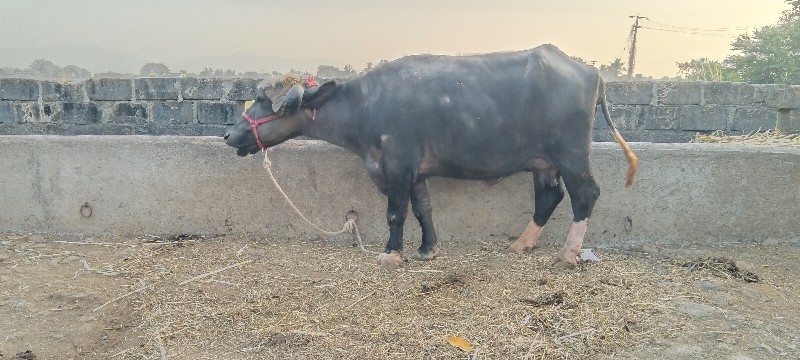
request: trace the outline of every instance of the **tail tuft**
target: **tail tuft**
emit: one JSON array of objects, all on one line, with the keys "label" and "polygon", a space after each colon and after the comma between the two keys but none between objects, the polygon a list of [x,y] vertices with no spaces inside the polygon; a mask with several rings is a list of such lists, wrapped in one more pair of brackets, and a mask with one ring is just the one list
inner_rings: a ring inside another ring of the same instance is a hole
[{"label": "tail tuft", "polygon": [[629,167],[626,176],[626,182],[625,184],[626,188],[631,188],[634,180],[635,174],[638,168],[638,159],[633,152],[631,148],[627,143],[622,137],[616,129],[612,129],[612,134],[616,142],[621,146],[626,157],[629,163]]}]

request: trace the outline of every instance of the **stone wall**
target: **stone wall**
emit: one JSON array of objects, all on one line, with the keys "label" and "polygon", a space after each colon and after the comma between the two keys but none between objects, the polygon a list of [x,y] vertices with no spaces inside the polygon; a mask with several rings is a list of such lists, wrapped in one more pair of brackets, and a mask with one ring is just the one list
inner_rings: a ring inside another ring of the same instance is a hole
[{"label": "stone wall", "polygon": [[245,100],[253,99],[258,79],[181,78],[93,79],[80,82],[64,82],[44,80],[5,78],[0,80],[0,134],[44,134],[67,135],[100,134],[201,135],[220,135],[241,115]]},{"label": "stone wall", "polygon": [[[628,141],[681,142],[689,141],[697,132],[706,133],[720,130],[730,134],[748,133],[759,130],[773,130],[777,127],[788,133],[800,133],[800,86],[778,85],[755,85],[742,83],[708,82],[639,81],[635,82],[609,82],[607,86],[607,98],[612,104],[611,116],[614,124]],[[595,123],[595,141],[613,141],[602,115],[599,111]]]},{"label": "stone wall", "polygon": [[[1,78],[0,83],[0,134],[47,134],[66,135],[95,134],[204,135],[219,136],[241,113],[245,101],[253,98],[259,79],[176,78],[94,79],[78,82],[8,78]],[[734,134],[779,128],[786,132],[800,132],[800,86],[776,85],[754,85],[738,83],[647,81],[609,82],[607,88],[613,122],[628,141],[686,142],[698,132],[706,133],[721,130]],[[601,113],[597,114],[594,137],[596,141],[613,141]]]}]

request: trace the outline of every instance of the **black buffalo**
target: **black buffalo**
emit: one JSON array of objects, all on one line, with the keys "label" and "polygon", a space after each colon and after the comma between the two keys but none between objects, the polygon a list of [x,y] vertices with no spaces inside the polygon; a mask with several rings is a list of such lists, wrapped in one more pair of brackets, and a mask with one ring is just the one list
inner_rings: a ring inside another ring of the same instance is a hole
[{"label": "black buffalo", "polygon": [[622,148],[629,163],[626,185],[631,186],[637,165],[636,157],[610,121],[604,83],[596,70],[572,59],[553,45],[543,45],[528,51],[454,57],[428,55],[408,56],[381,66],[358,78],[342,83],[328,82],[306,88],[295,84],[276,110],[263,89],[259,90],[256,101],[223,136],[227,144],[238,149],[237,154],[243,157],[300,135],[324,140],[352,151],[364,159],[368,174],[388,200],[387,213],[389,240],[378,261],[386,268],[394,268],[401,263],[403,228],[409,202],[422,230],[422,242],[414,258],[426,260],[436,257],[438,249],[426,179],[435,176],[492,181],[522,171],[532,172],[535,192],[534,216],[521,236],[509,249],[519,254],[533,247],[544,225],[564,196],[562,181],[571,197],[574,219],[565,244],[553,263],[558,267],[573,268],[580,251],[588,220],[600,191],[590,171],[589,156],[593,121],[598,104],[615,139]]}]

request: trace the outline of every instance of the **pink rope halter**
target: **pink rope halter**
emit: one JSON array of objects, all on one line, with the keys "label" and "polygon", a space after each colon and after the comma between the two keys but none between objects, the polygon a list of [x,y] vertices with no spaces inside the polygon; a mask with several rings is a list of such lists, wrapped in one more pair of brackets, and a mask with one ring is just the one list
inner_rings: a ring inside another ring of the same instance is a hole
[{"label": "pink rope halter", "polygon": [[257,130],[258,125],[265,123],[269,121],[277,119],[282,116],[278,114],[254,120],[244,111],[242,115],[250,124],[252,128],[253,133],[261,150],[265,150],[265,148],[259,137]]}]

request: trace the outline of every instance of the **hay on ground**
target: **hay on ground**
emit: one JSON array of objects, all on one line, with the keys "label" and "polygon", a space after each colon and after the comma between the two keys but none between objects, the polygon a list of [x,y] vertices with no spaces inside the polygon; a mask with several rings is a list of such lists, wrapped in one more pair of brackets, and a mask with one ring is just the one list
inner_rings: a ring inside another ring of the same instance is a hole
[{"label": "hay on ground", "polygon": [[[654,272],[654,262],[617,254],[604,254],[603,262],[582,264],[574,271],[553,270],[549,265],[556,248],[546,248],[525,256],[505,255],[502,250],[506,244],[461,246],[431,262],[407,262],[402,270],[390,273],[378,268],[371,257],[342,244],[265,242],[224,237],[202,241],[143,245],[136,255],[115,267],[129,285],[127,292],[153,283],[153,287],[107,305],[102,311],[124,309],[134,317],[130,326],[140,330],[143,341],[138,347],[117,349],[111,354],[126,359],[151,358],[165,352],[169,357],[186,358],[325,358],[338,357],[368,359],[399,358],[457,358],[465,355],[446,341],[450,335],[467,340],[482,358],[515,358],[542,359],[608,356],[655,337],[674,336],[674,331],[658,319],[674,294],[658,285],[665,277]],[[686,273],[685,269],[673,265],[673,273]],[[186,283],[200,274],[212,275]],[[109,293],[109,300],[120,294]]]},{"label": "hay on ground", "polygon": [[701,143],[744,143],[764,145],[796,145],[800,146],[800,134],[785,134],[778,130],[767,130],[765,131],[757,131],[749,134],[739,135],[727,135],[722,131],[716,131],[710,134],[703,134],[697,133],[692,142]]}]

